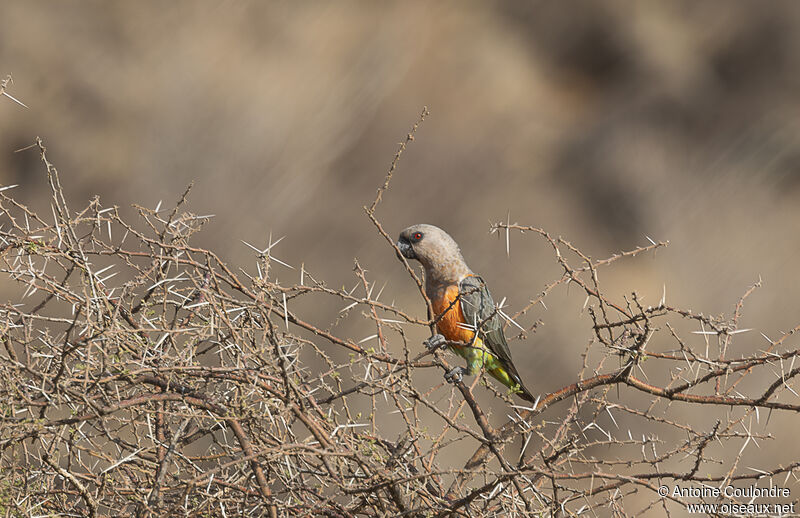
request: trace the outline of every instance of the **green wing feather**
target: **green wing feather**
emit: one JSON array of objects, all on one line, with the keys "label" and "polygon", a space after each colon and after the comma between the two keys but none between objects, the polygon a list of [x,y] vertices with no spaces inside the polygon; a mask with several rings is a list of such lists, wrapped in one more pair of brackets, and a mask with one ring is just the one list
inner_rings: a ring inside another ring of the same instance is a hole
[{"label": "green wing feather", "polygon": [[519,385],[523,393],[521,396],[532,399],[530,393],[525,387],[516,369],[513,364],[509,347],[503,332],[503,320],[496,309],[491,295],[482,278],[473,275],[466,277],[459,283],[460,305],[467,324],[480,326],[479,335],[491,353],[500,360],[509,373]]}]

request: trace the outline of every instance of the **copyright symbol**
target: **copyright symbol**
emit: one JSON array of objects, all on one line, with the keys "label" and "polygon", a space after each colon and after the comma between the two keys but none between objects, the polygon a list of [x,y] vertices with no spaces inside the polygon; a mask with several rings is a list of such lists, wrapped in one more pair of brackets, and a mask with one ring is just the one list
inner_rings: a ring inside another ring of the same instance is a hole
[{"label": "copyright symbol", "polygon": [[667,496],[669,492],[669,488],[665,485],[663,485],[658,488],[658,493],[661,497],[665,497]]}]

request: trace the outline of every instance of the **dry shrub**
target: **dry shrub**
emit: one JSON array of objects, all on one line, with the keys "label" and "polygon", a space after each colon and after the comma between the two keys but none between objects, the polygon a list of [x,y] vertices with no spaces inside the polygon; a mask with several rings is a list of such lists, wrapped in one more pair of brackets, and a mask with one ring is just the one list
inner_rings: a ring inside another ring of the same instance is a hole
[{"label": "dry shrub", "polygon": [[[563,273],[509,320],[508,334],[554,290],[570,285],[585,292],[594,332],[574,383],[541,397],[533,408],[520,406],[494,384],[485,385],[508,404],[505,424],[492,426],[476,383],[422,387],[415,374],[427,369],[449,370],[450,355],[428,351],[405,338],[409,327],[432,325],[380,300],[376,281],[356,262],[356,290],[333,289],[303,270],[296,285],[275,282],[272,243],[258,253],[254,272],[229,267],[215,253],[189,244],[206,219],[184,211],[186,194],[171,209],[139,207],[140,221],[124,222],[115,207],[103,207],[97,198],[77,212],[67,207],[58,174],[37,139],[52,191],[52,214],[35,214],[3,190],[0,252],[3,273],[21,285],[19,300],[0,305],[3,344],[0,360],[3,425],[0,431],[0,507],[6,515],[180,515],[388,516],[604,515],[681,514],[693,497],[659,495],[658,486],[710,487],[793,484],[798,462],[752,468],[741,463],[745,449],[770,435],[750,432],[753,417],[763,423],[767,411],[798,412],[800,401],[791,386],[800,369],[789,339],[800,326],[759,348],[740,342],[738,324],[746,292],[731,318],[712,318],[662,303],[645,308],[635,294],[620,301],[606,297],[597,272],[617,261],[665,246],[661,242],[593,261],[570,243],[533,227],[497,223],[495,231],[533,233],[551,247]],[[369,340],[341,335],[316,321],[315,307],[333,299],[343,306],[340,318],[362,320],[374,330]],[[381,236],[395,246],[375,215],[403,151],[412,140],[416,125],[400,148],[373,204],[364,210]],[[444,451],[468,452],[466,464],[453,465]],[[416,271],[400,258],[420,287]]]}]

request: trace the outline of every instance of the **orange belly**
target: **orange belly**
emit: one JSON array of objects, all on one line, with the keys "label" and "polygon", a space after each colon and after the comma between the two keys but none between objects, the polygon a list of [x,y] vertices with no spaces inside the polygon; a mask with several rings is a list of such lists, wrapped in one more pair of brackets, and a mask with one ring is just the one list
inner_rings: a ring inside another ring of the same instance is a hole
[{"label": "orange belly", "polygon": [[436,297],[431,301],[436,317],[442,315],[437,324],[438,331],[447,339],[453,341],[458,341],[471,342],[474,336],[474,332],[461,326],[465,323],[465,318],[463,314],[458,296],[458,285],[453,285],[448,287],[440,297]]}]

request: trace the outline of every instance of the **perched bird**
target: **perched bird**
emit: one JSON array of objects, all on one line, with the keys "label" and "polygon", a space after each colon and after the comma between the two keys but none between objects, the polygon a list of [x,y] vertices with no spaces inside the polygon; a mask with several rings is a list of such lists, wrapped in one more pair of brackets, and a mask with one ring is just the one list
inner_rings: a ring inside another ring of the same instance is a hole
[{"label": "perched bird", "polygon": [[463,345],[451,345],[451,349],[466,360],[468,368],[457,367],[445,376],[449,379],[459,379],[463,374],[476,375],[483,367],[491,375],[523,399],[533,402],[534,398],[524,385],[512,361],[510,351],[502,329],[503,321],[482,278],[474,274],[467,265],[456,242],[443,230],[433,225],[419,224],[407,228],[400,233],[397,247],[405,258],[418,260],[425,269],[425,290],[432,304],[439,333],[426,340],[425,345],[429,348],[436,348],[447,342],[467,342]]}]

